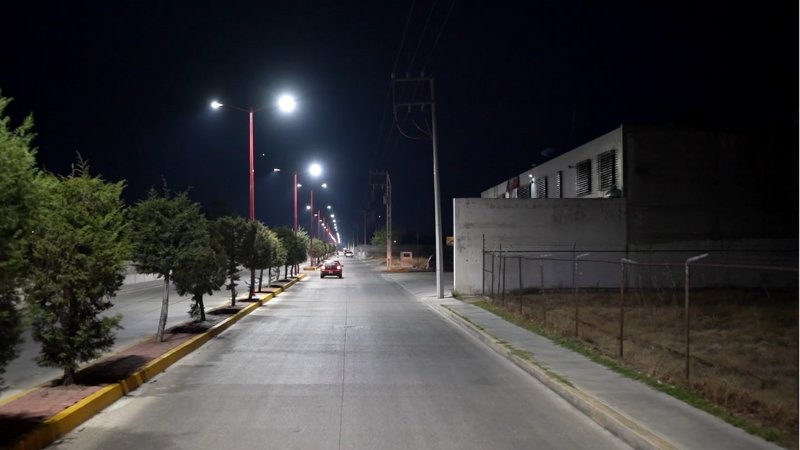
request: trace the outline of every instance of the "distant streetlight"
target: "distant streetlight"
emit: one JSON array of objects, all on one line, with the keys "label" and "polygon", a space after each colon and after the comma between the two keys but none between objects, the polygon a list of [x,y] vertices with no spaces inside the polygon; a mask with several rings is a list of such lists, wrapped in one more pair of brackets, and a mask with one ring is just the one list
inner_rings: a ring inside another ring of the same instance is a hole
[{"label": "distant streetlight", "polygon": [[[311,264],[313,264],[314,255],[313,246],[313,217],[317,217],[320,213],[314,214],[313,207],[314,196],[313,195],[313,186],[310,190],[310,205],[307,206],[307,208],[310,212],[309,233],[310,241],[310,246],[309,251]],[[321,167],[317,164],[312,164],[309,169],[309,173],[315,176],[319,175],[321,172]],[[325,183],[320,184],[323,188],[327,188],[327,184]],[[319,230],[319,224],[318,227]]]},{"label": "distant streetlight", "polygon": [[[249,220],[255,221],[254,180],[254,144],[253,121],[253,117],[255,113],[266,108],[266,106],[256,109],[252,107],[247,109],[232,105],[226,105],[214,99],[210,104],[211,108],[216,110],[224,106],[236,110],[248,113],[249,117],[249,195]],[[293,97],[286,95],[282,95],[278,101],[278,108],[282,111],[286,113],[293,111],[295,107],[295,103]]]}]

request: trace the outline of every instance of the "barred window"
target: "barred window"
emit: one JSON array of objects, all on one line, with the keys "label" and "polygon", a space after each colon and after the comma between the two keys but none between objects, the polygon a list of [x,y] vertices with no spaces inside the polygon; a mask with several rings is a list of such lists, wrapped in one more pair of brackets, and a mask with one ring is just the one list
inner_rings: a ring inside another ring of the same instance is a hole
[{"label": "barred window", "polygon": [[536,198],[548,198],[547,187],[547,176],[542,176],[535,179],[535,184]]},{"label": "barred window", "polygon": [[609,190],[617,185],[616,162],[616,155],[615,150],[609,150],[598,155],[598,165],[599,187],[600,191],[605,191]]},{"label": "barred window", "polygon": [[591,169],[591,160],[587,159],[576,164],[576,196],[584,196],[590,194],[592,190]]},{"label": "barred window", "polygon": [[562,171],[558,171],[556,174],[556,198],[563,198],[562,177],[563,176]]}]

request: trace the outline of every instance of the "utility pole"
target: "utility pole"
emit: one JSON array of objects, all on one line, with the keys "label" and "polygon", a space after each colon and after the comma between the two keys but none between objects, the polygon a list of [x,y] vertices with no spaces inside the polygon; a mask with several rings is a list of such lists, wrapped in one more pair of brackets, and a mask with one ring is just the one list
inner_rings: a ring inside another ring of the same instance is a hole
[{"label": "utility pole", "polygon": [[[428,84],[429,90],[429,99],[418,100],[414,98],[404,102],[394,102],[396,96],[392,95],[395,120],[399,132],[405,137],[411,139],[430,139],[432,143],[435,220],[436,272],[437,298],[444,298],[444,291],[442,283],[443,260],[440,194],[436,114],[435,90],[433,77],[427,77],[422,74],[418,77],[395,78],[392,73],[392,83],[393,95],[399,83],[406,83],[413,87],[412,98],[420,85]],[[417,129],[423,133],[423,137],[414,137],[404,132],[400,123],[397,123],[397,111],[399,107],[405,107],[410,115],[413,107],[419,107],[427,124],[426,106],[430,106],[431,112],[431,121],[429,130],[425,130],[412,120]]]},{"label": "utility pole", "polygon": [[391,183],[389,173],[386,171],[386,197],[385,201],[386,205],[386,214],[387,218],[386,231],[386,248],[387,270],[391,270],[392,266],[392,204]]},{"label": "utility pole", "polygon": [[[373,187],[378,186],[384,187],[384,203],[386,206],[386,264],[387,270],[391,270],[392,264],[392,247],[391,224],[392,217],[391,216],[392,207],[391,196],[391,183],[389,173],[386,171],[370,171],[370,183]],[[365,222],[365,242],[366,240],[366,220]]]}]

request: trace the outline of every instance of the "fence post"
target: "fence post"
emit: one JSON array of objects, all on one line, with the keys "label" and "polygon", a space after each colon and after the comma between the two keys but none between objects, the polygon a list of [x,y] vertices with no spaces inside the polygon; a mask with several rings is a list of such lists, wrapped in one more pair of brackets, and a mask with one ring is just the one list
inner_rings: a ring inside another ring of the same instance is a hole
[{"label": "fence post", "polygon": [[497,294],[502,295],[501,292],[502,272],[503,268],[502,263],[502,255],[503,257],[502,248],[502,244],[499,244],[498,263],[498,273]]},{"label": "fence post", "polygon": [[550,254],[541,254],[539,255],[540,267],[540,293],[544,293],[544,288],[543,261],[545,257],[553,256]]},{"label": "fence post", "polygon": [[623,360],[624,340],[624,305],[625,277],[625,263],[634,264],[638,264],[638,262],[625,258],[621,258],[620,263],[621,268],[620,287],[620,309],[619,332],[619,358]]},{"label": "fence post", "polygon": [[505,308],[505,301],[506,279],[506,272],[507,260],[505,255],[501,253],[501,260],[500,265],[501,269],[501,275],[500,282],[502,283],[501,298],[502,303]]},{"label": "fence post", "polygon": [[496,253],[492,252],[491,274],[491,282],[490,286],[491,288],[491,293],[492,299],[494,296],[494,278],[495,258],[495,254]]},{"label": "fence post", "polygon": [[482,265],[481,269],[482,277],[482,288],[481,295],[485,297],[485,253],[486,255],[485,247],[485,234],[482,234]]},{"label": "fence post", "polygon": [[685,263],[685,345],[686,343],[685,352],[685,376],[687,383],[690,378],[690,335],[689,298],[689,285],[690,279],[689,268],[689,264],[706,257],[710,254],[704,254],[688,258]]},{"label": "fence post", "polygon": [[574,257],[574,269],[573,278],[575,301],[574,322],[575,330],[575,334],[576,338],[579,337],[579,304],[578,300],[579,270],[578,262],[580,258],[584,257],[589,255],[589,253],[584,253]]}]

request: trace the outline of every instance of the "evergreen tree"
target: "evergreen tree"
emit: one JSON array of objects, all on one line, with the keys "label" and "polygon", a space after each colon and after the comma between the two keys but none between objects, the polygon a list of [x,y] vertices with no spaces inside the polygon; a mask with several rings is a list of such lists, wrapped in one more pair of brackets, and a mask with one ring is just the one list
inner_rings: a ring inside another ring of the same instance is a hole
[{"label": "evergreen tree", "polygon": [[181,253],[177,260],[176,267],[173,276],[173,281],[179,295],[191,294],[192,298],[189,313],[192,318],[202,321],[206,320],[203,296],[211,294],[225,283],[227,259],[219,237],[206,218],[197,223],[198,228],[206,229],[204,233],[198,233],[198,240],[192,244],[188,250]]},{"label": "evergreen tree", "polygon": [[202,226],[204,218],[198,205],[190,200],[185,192],[174,195],[165,187],[161,193],[151,188],[146,199],[141,201],[130,210],[129,216],[133,230],[134,254],[134,263],[139,273],[155,274],[164,280],[164,288],[156,338],[158,342],[162,342],[168,316],[169,298],[169,287],[172,276],[181,258],[190,258],[185,254],[196,250],[196,246],[204,241],[208,231]]},{"label": "evergreen tree", "polygon": [[284,278],[288,278],[288,269],[290,266],[294,268],[305,261],[308,255],[309,241],[308,235],[305,230],[299,229],[296,236],[293,230],[287,227],[279,227],[274,230],[286,251],[286,256],[284,262]]},{"label": "evergreen tree", "polygon": [[239,280],[239,270],[238,266],[242,264],[244,245],[248,228],[248,221],[240,217],[222,217],[213,222],[215,229],[219,236],[227,258],[226,275],[229,280],[227,289],[231,291],[231,306],[235,306],[237,280]]},{"label": "evergreen tree", "polygon": [[[267,269],[271,272],[271,268],[282,264],[285,257],[285,253],[279,240],[274,232],[265,226],[260,226],[258,232],[260,236],[256,239],[255,256],[255,261],[256,267],[260,272],[258,284],[259,292],[262,287],[263,270]],[[268,283],[271,282],[271,273],[268,276]],[[283,252],[283,256],[279,255]]]},{"label": "evergreen tree", "polygon": [[243,236],[241,248],[239,250],[240,263],[250,271],[250,279],[248,293],[248,300],[252,300],[255,292],[255,274],[257,269],[261,268],[262,265],[259,253],[263,253],[263,248],[266,244],[262,239],[261,229],[266,228],[260,221],[248,221],[243,229]]},{"label": "evergreen tree", "polygon": [[124,279],[123,271],[125,262],[130,256],[130,244],[123,212],[124,204],[121,197],[125,182],[110,183],[90,175],[88,165],[81,160],[71,175],[61,178],[53,176],[42,177],[42,183],[48,188],[31,246],[30,286],[26,291],[26,299],[31,317],[34,340],[43,344],[37,360],[40,365],[64,369],[63,384],[72,384],[79,363],[94,359],[112,347],[121,316],[101,317],[102,312],[113,306],[109,299],[114,296]]},{"label": "evergreen tree", "polygon": [[327,252],[327,246],[323,241],[315,238],[313,242],[314,256],[317,263],[322,260],[326,256]]},{"label": "evergreen tree", "polygon": [[268,284],[272,282],[271,271],[273,267],[277,268],[277,275],[279,278],[280,272],[280,267],[285,266],[288,252],[276,233],[272,230],[268,230],[269,238],[271,245],[274,250],[271,261],[268,265],[270,272]]},{"label": "evergreen tree", "polygon": [[[18,128],[11,128],[10,121],[4,112],[11,99],[0,96],[0,376],[5,372],[6,365],[18,355],[22,329],[22,319],[17,306],[19,302],[18,290],[27,271],[28,261],[26,253],[39,200],[39,193],[36,182],[38,174],[35,165],[35,149],[31,148],[33,119],[29,115]],[[4,380],[0,377],[0,389]]]}]

